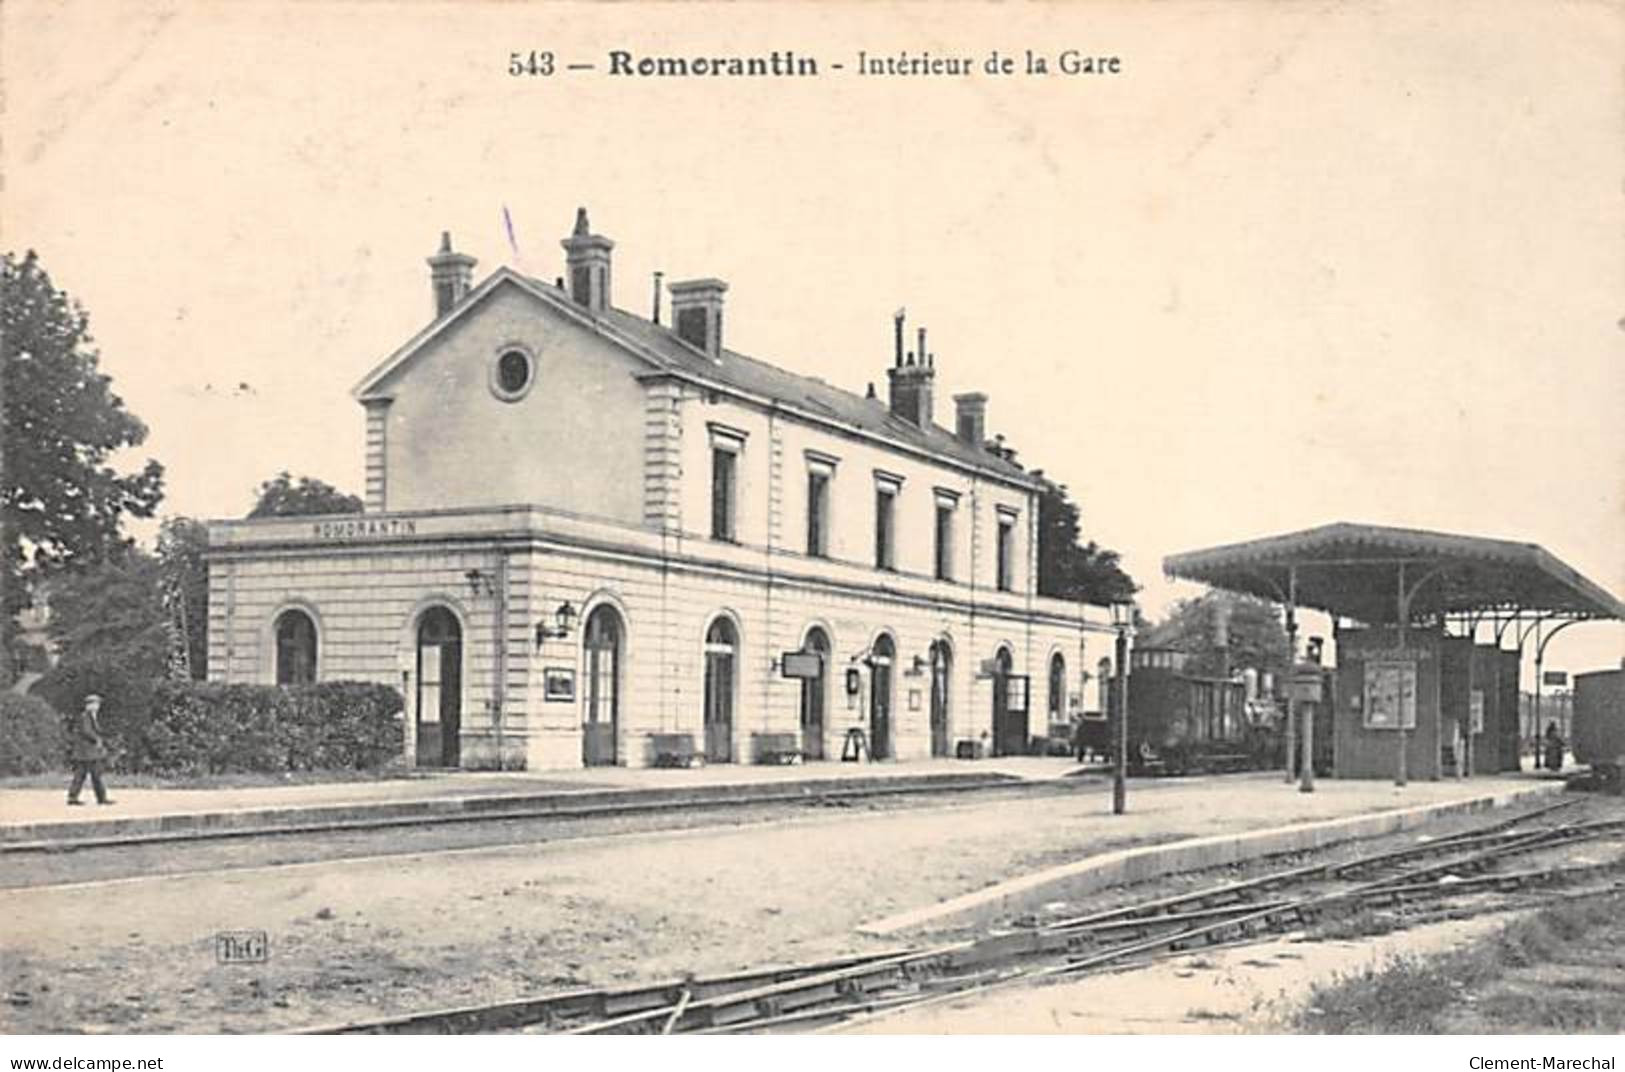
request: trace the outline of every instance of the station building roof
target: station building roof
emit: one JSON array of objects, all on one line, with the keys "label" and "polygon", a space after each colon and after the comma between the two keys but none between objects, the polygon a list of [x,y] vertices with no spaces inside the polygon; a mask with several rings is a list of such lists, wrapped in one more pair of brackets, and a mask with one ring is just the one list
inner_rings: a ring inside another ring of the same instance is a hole
[{"label": "station building roof", "polygon": [[1412,591],[1410,619],[1486,611],[1522,611],[1574,618],[1625,619],[1625,603],[1536,544],[1404,528],[1338,522],[1310,529],[1172,555],[1164,559],[1165,574],[1285,603],[1295,582],[1295,604],[1371,624],[1395,622],[1402,569],[1405,587]]}]

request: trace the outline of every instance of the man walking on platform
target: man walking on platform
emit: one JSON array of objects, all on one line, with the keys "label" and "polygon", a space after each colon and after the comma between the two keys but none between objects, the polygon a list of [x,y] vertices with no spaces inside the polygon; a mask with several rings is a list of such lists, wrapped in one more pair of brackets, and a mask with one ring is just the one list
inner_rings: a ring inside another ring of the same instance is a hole
[{"label": "man walking on platform", "polygon": [[69,759],[74,772],[67,799],[68,805],[78,805],[82,803],[78,798],[87,775],[91,781],[98,804],[105,805],[113,803],[107,796],[102,776],[102,769],[107,756],[98,717],[101,701],[100,695],[92,693],[85,696],[83,709],[73,718],[69,736]]}]

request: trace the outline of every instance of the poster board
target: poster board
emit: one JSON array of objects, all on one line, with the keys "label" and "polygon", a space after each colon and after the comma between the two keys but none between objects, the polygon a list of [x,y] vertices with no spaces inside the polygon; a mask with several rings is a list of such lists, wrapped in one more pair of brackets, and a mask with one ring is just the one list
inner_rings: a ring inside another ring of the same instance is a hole
[{"label": "poster board", "polygon": [[1371,660],[1364,664],[1364,726],[1368,729],[1414,729],[1416,724],[1417,664],[1409,660]]}]

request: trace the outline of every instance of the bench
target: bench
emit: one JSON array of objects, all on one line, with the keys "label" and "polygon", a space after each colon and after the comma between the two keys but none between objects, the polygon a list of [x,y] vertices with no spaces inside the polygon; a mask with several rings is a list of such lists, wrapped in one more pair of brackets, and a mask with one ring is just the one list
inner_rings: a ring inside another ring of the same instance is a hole
[{"label": "bench", "polygon": [[693,767],[701,764],[702,758],[696,750],[693,735],[685,733],[658,733],[650,735],[650,749],[653,759],[653,765],[657,767]]},{"label": "bench", "polygon": [[1248,769],[1253,763],[1252,757],[1245,753],[1209,753],[1201,756],[1198,764],[1202,769],[1220,772],[1230,772]]},{"label": "bench", "polygon": [[803,758],[799,737],[796,733],[754,733],[752,737],[754,759],[757,764],[770,765],[787,765],[801,762]]}]

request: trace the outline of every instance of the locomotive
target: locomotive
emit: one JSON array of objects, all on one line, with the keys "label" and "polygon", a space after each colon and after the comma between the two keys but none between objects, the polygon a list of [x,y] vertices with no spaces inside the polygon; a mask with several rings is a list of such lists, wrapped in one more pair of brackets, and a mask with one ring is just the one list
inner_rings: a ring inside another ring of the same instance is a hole
[{"label": "locomotive", "polygon": [[[1179,774],[1279,767],[1283,757],[1281,718],[1273,702],[1262,698],[1249,700],[1247,684],[1233,679],[1199,674],[1193,669],[1191,654],[1175,649],[1141,645],[1131,655],[1128,692],[1128,758],[1130,775]],[[1104,719],[1081,726],[1083,747],[1110,754],[1109,725]],[[1116,681],[1109,688],[1111,705],[1116,706]]]}]

